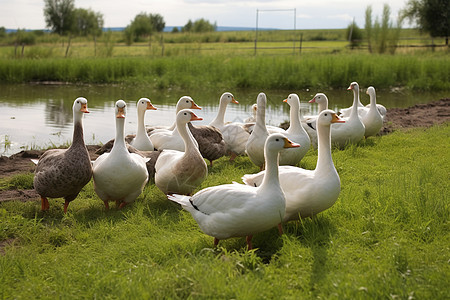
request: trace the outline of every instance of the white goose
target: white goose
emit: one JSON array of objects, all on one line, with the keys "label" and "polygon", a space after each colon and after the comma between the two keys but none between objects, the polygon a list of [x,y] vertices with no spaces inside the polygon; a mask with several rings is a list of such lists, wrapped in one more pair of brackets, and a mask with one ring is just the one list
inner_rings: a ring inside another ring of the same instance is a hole
[{"label": "white goose", "polygon": [[35,191],[41,196],[41,209],[44,211],[49,209],[49,203],[47,198],[57,198],[61,197],[65,198],[64,211],[66,214],[69,203],[76,198],[80,191],[90,180],[92,176],[92,167],[89,154],[85,145],[83,137],[83,129],[82,118],[85,113],[89,113],[87,106],[87,100],[81,96],[74,101],[73,108],[73,119],[74,125],[72,145],[67,149],[52,149],[48,150],[42,155],[38,161],[32,161],[37,164],[35,171],[34,182]]},{"label": "white goose", "polygon": [[129,153],[126,146],[124,138],[124,126],[126,114],[126,103],[122,100],[118,100],[115,105],[116,131],[115,143],[110,153],[104,153],[95,160],[93,164],[93,175],[94,189],[97,194],[104,203],[106,208],[109,209],[109,201],[115,201],[118,207],[121,208],[127,204],[133,202],[142,192],[144,187],[148,180],[148,175],[146,165],[146,159],[135,153]]},{"label": "white goose", "polygon": [[259,93],[257,97],[257,107],[256,122],[254,127],[247,141],[245,150],[248,156],[252,162],[262,170],[264,167],[265,158],[264,157],[264,146],[269,133],[266,127],[265,120],[266,97],[265,93]]},{"label": "white goose", "polygon": [[244,122],[247,123],[252,123],[256,122],[256,115],[257,109],[257,105],[255,102],[251,107],[252,115],[245,119]]},{"label": "white goose", "polygon": [[337,123],[331,126],[331,140],[332,144],[337,146],[341,148],[350,143],[356,143],[363,139],[365,132],[365,128],[359,116],[358,111],[359,91],[359,87],[356,82],[352,82],[347,90],[352,90],[354,95],[354,99],[351,113],[348,118],[342,118],[346,122],[342,124]]},{"label": "white goose", "polygon": [[226,110],[228,104],[232,102],[237,104],[239,103],[230,92],[226,92],[221,95],[220,99],[219,108],[217,115],[213,121],[211,121],[209,125],[213,126],[220,130],[222,134],[224,140],[227,147],[227,151],[231,154],[230,160],[234,160],[237,155],[241,155],[245,153],[245,146],[248,139],[250,135],[248,131],[245,130],[242,123],[225,123],[224,118]]},{"label": "white goose", "polygon": [[257,187],[238,184],[228,184],[210,187],[202,190],[190,197],[178,195],[168,196],[169,200],[179,203],[186,210],[191,213],[203,232],[215,238],[214,245],[218,244],[219,240],[234,237],[247,236],[248,249],[252,249],[251,241],[253,234],[267,230],[276,226],[282,221],[285,213],[285,197],[280,185],[278,174],[278,154],[281,149],[299,146],[290,141],[281,134],[272,134],[267,140],[265,145],[266,163],[266,172],[261,185]]},{"label": "white goose", "polygon": [[[154,147],[152,143],[147,134],[145,127],[145,114],[147,110],[157,110],[157,108],[152,105],[151,101],[147,98],[142,98],[138,100],[136,105],[137,109],[137,133],[125,136],[125,141],[132,146],[138,150],[143,151],[153,151]],[[114,144],[115,139],[111,139],[95,152],[95,153],[100,155],[106,152],[110,152]]]},{"label": "white goose", "polygon": [[176,126],[184,143],[184,147],[183,151],[169,150],[164,150],[159,156],[156,161],[155,168],[155,184],[163,193],[168,194],[176,193],[181,194],[191,194],[195,188],[199,186],[207,176],[207,165],[202,156],[198,148],[189,132],[187,125],[188,122],[203,119],[196,116],[191,110],[183,109],[177,115],[176,122]]},{"label": "white goose", "polygon": [[[313,115],[315,116],[311,116],[305,117],[304,122],[302,122],[302,125],[305,130],[310,138],[311,143],[315,150],[316,148],[317,150],[317,143],[318,145],[317,136],[317,130],[316,132],[317,127],[316,122],[318,115]],[[328,109],[328,100],[327,96],[323,93],[318,93],[308,102],[311,103],[318,103],[319,113],[327,109]]]},{"label": "white goose", "polygon": [[301,146],[295,149],[283,149],[280,153],[279,165],[295,165],[305,156],[309,149],[311,143],[310,138],[305,130],[302,126],[300,120],[300,102],[299,98],[297,94],[290,94],[287,99],[283,100],[285,102],[290,106],[290,127],[286,130],[285,135],[287,138]]},{"label": "white goose", "polygon": [[[354,103],[350,107],[338,110],[341,118],[346,118],[350,117],[352,111],[354,106],[357,105],[355,106],[362,111],[357,113],[361,114],[365,114],[368,109],[361,103],[359,95],[359,84],[356,82],[352,82],[349,88],[348,89],[353,86],[353,91],[357,91],[356,95],[354,92]],[[355,103],[356,100],[356,104]]]},{"label": "white goose", "polygon": [[[339,176],[334,166],[331,153],[330,128],[332,123],[343,122],[332,110],[325,110],[319,114],[317,121],[317,127],[319,143],[318,148],[318,158],[315,170],[308,170],[292,166],[279,166],[279,173],[280,184],[286,198],[286,212],[283,221],[285,222],[301,218],[310,217],[332,206],[338,198],[340,191],[340,181]],[[266,174],[266,170],[255,174],[249,174],[242,177],[245,184],[255,187],[261,186]]]},{"label": "white goose", "polygon": [[376,93],[374,87],[370,86],[366,92],[370,98],[370,107],[367,113],[361,118],[363,123],[365,127],[365,137],[373,136],[378,134],[383,125],[383,119],[376,105]]}]

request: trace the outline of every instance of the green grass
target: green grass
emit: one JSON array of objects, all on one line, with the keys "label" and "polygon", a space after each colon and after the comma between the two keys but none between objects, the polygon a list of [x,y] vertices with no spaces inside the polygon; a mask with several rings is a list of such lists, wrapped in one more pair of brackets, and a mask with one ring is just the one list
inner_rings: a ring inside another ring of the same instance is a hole
[{"label": "green grass", "polygon": [[77,83],[110,83],[143,84],[151,88],[161,89],[174,88],[191,89],[205,86],[222,89],[248,88],[265,89],[290,89],[314,87],[325,88],[339,88],[358,78],[359,83],[366,86],[373,85],[380,89],[387,89],[394,86],[400,86],[419,90],[450,90],[450,80],[449,76],[450,58],[444,52],[425,55],[402,55],[338,54],[307,54],[299,56],[229,56],[221,55],[207,56],[199,55],[151,58],[135,57],[107,58],[79,58],[19,59],[0,59],[0,82],[15,83],[49,81],[57,81]]},{"label": "green grass", "polygon": [[[279,237],[276,228],[254,236],[255,251],[246,252],[243,237],[221,241],[218,249],[212,249],[213,239],[201,232],[190,214],[168,200],[155,186],[149,185],[135,203],[120,211],[113,209],[105,211],[90,182],[71,204],[67,216],[62,213],[63,199],[50,200],[50,211],[42,214],[39,201],[0,203],[0,242],[0,297],[7,299],[56,298],[94,298],[111,299],[174,298],[297,299],[306,298],[339,299],[395,298],[404,299],[449,299],[448,282],[450,271],[448,260],[449,234],[449,203],[448,198],[450,129],[447,124],[430,128],[395,132],[387,136],[372,138],[343,150],[333,150],[333,158],[341,178],[342,190],[336,205],[316,217],[284,225],[285,234]],[[202,187],[238,181],[243,174],[258,172],[247,157],[240,157],[234,164],[223,158],[217,161]],[[305,168],[314,168],[318,153],[311,150],[300,164]],[[26,187],[27,176],[10,180],[8,186]]]}]

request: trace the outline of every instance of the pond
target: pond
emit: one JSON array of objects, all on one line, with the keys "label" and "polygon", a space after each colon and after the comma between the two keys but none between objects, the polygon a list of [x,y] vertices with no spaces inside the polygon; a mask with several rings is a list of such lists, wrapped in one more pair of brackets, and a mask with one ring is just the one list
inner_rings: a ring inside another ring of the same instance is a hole
[{"label": "pond", "polygon": [[[106,142],[115,136],[114,102],[121,98],[128,103],[127,120],[125,129],[126,134],[135,133],[137,126],[136,101],[143,96],[149,98],[158,110],[146,112],[145,125],[171,125],[175,119],[175,104],[182,95],[189,95],[203,109],[195,113],[204,119],[195,124],[208,124],[217,114],[220,95],[225,91],[213,91],[208,89],[187,91],[173,90],[153,90],[131,85],[49,85],[18,84],[14,85],[0,85],[0,109],[2,113],[0,119],[0,155],[10,155],[26,149],[37,149],[66,144],[72,140],[72,107],[74,99],[80,96],[87,97],[90,114],[84,114],[84,135],[86,144],[98,144]],[[307,103],[318,92],[323,92],[328,95],[330,109],[336,110],[351,106],[353,99],[353,93],[343,86],[342,90],[301,90],[291,91],[275,90],[263,91],[267,94],[266,122],[271,125],[277,125],[289,119],[289,106],[281,101],[291,93],[296,93],[300,96],[302,115],[317,114],[317,105]],[[445,97],[446,92],[429,92],[425,93],[393,91],[377,91],[377,102],[388,107],[406,107],[419,103],[427,103]],[[251,115],[251,105],[256,102],[257,94],[261,91],[247,90],[230,90],[241,104],[230,104],[225,115],[226,121],[242,121]],[[363,104],[369,104],[369,99],[365,92],[366,87],[361,87],[360,97]]]}]

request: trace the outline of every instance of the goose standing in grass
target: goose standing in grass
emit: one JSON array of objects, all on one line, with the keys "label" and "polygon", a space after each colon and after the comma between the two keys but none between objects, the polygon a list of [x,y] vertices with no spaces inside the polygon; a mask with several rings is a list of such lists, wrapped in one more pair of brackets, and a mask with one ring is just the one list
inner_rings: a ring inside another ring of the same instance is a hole
[{"label": "goose standing in grass", "polygon": [[234,237],[246,236],[248,249],[252,249],[251,239],[254,234],[265,231],[280,224],[285,214],[285,197],[280,185],[278,174],[278,152],[285,148],[297,147],[300,146],[290,141],[283,134],[272,134],[267,140],[265,146],[266,168],[265,175],[259,187],[244,185],[235,183],[209,187],[202,190],[191,196],[171,195],[168,199],[181,204],[184,209],[191,213],[202,231],[214,238],[214,245],[218,244],[219,240]]},{"label": "goose standing in grass", "polygon": [[[325,110],[319,114],[317,121],[317,127],[319,144],[318,147],[318,158],[315,170],[308,170],[292,166],[279,166],[279,176],[280,184],[286,198],[286,210],[283,222],[313,216],[330,207],[334,204],[338,197],[340,192],[340,179],[332,160],[331,149],[330,128],[332,123],[344,122],[331,110]],[[257,187],[262,186],[266,176],[266,170],[255,174],[249,174],[242,177],[244,183],[252,187]]]},{"label": "goose standing in grass", "polygon": [[366,114],[361,118],[363,123],[365,127],[365,137],[373,136],[378,134],[383,125],[383,119],[376,104],[376,93],[374,87],[370,86],[366,92],[370,98],[370,107]]},{"label": "goose standing in grass", "polygon": [[279,165],[296,165],[305,156],[309,149],[311,144],[310,138],[305,130],[301,124],[300,117],[300,102],[299,98],[297,94],[291,94],[284,100],[290,107],[290,127],[286,130],[285,135],[287,138],[301,146],[295,149],[285,149],[281,150],[280,154]]},{"label": "goose standing in grass", "polygon": [[[311,144],[314,148],[315,149],[317,149],[318,142],[317,139],[317,127],[316,122],[318,115],[314,115],[316,116],[311,116],[305,117],[304,122],[303,120],[302,125],[305,130],[310,138]],[[328,100],[327,96],[323,93],[318,93],[312,98],[314,99],[309,100],[309,103],[318,103],[319,113],[327,109],[328,109]]]},{"label": "goose standing in grass", "polygon": [[122,100],[118,100],[115,105],[116,131],[115,143],[110,153],[104,153],[95,160],[93,164],[93,174],[94,190],[100,198],[104,202],[106,209],[109,209],[109,201],[115,201],[117,206],[120,208],[134,201],[142,192],[144,187],[148,180],[148,175],[146,165],[147,159],[135,153],[129,153],[125,143],[124,134],[124,129],[126,114],[126,103]]},{"label": "goose standing in grass", "polygon": [[168,194],[176,193],[181,194],[191,194],[203,181],[206,177],[208,172],[207,166],[197,146],[194,142],[192,135],[189,134],[187,123],[191,121],[202,120],[202,118],[197,117],[191,110],[183,109],[177,115],[176,122],[176,126],[184,143],[184,147],[183,151],[169,150],[163,150],[156,159],[155,164],[155,184],[163,193]]},{"label": "goose standing in grass", "polygon": [[73,117],[74,123],[73,138],[71,146],[67,149],[54,149],[48,150],[42,155],[37,163],[34,179],[34,188],[41,198],[41,209],[44,211],[49,209],[49,203],[47,198],[57,198],[61,197],[65,198],[64,211],[66,214],[69,203],[76,198],[80,191],[90,180],[92,176],[92,167],[89,154],[84,142],[82,118],[84,113],[89,113],[87,106],[87,100],[81,96],[74,101],[73,108]]},{"label": "goose standing in grass", "polygon": [[350,143],[354,144],[358,142],[364,138],[365,131],[365,127],[360,118],[358,113],[359,91],[359,87],[356,82],[352,82],[347,90],[352,90],[354,95],[354,99],[351,113],[348,118],[342,118],[346,122],[342,124],[338,123],[331,126],[331,144],[341,148]]},{"label": "goose standing in grass", "polygon": [[[145,114],[147,110],[157,110],[157,108],[152,105],[151,101],[147,98],[142,98],[137,101],[137,130],[137,134],[132,134],[125,136],[125,142],[138,150],[143,151],[153,151],[154,147],[150,139],[147,134],[145,127]],[[110,152],[114,144],[115,139],[111,139],[95,152],[95,153],[100,155],[106,152]]]},{"label": "goose standing in grass", "polygon": [[239,103],[230,92],[226,92],[221,95],[220,100],[219,109],[217,115],[214,120],[208,124],[219,129],[223,137],[225,144],[227,148],[227,152],[230,153],[230,160],[234,160],[236,156],[241,155],[245,153],[245,147],[248,139],[250,135],[248,131],[244,129],[243,124],[233,122],[229,123],[225,123],[224,118],[226,110],[228,104],[232,102],[237,104]]},{"label": "goose standing in grass", "polygon": [[265,122],[265,113],[266,101],[267,101],[265,93],[259,93],[257,99],[257,108],[256,122],[254,128],[247,141],[246,146],[246,152],[251,161],[257,166],[260,167],[260,170],[264,169],[264,164],[265,160],[264,155],[264,148],[266,140],[269,135]]}]

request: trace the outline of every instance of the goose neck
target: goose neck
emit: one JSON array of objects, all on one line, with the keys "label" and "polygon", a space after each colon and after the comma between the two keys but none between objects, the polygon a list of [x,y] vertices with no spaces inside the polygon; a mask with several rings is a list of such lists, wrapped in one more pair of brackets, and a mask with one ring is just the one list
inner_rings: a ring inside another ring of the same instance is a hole
[{"label": "goose neck", "polygon": [[354,115],[358,116],[358,106],[362,106],[362,105],[359,98],[359,90],[357,89],[353,89],[354,97],[353,105],[352,106],[351,114],[350,116]]},{"label": "goose neck", "polygon": [[331,137],[330,133],[331,129],[330,126],[323,126],[319,125],[317,128],[318,140],[318,158],[316,168],[316,172],[328,171],[332,167],[334,170],[334,165],[332,160],[331,147]]},{"label": "goose neck", "polygon": [[215,118],[210,124],[210,125],[217,126],[223,126],[224,124],[224,118],[226,110],[227,104],[225,101],[220,101],[219,105],[219,109],[217,114]]},{"label": "goose neck", "polygon": [[73,112],[75,113],[73,115],[74,121],[73,138],[71,148],[73,145],[78,146],[80,145],[85,147],[83,129],[82,119],[83,115],[82,113]]},{"label": "goose neck", "polygon": [[138,109],[138,121],[137,119],[138,124],[136,136],[146,136],[147,134],[145,127],[144,121],[145,115],[145,110],[139,111]]},{"label": "goose neck", "polygon": [[300,110],[298,105],[294,105],[290,107],[290,126],[288,130],[290,132],[297,132],[303,128],[300,121]]},{"label": "goose neck", "polygon": [[265,172],[263,181],[260,187],[261,188],[266,188],[269,186],[273,187],[274,186],[278,186],[280,185],[279,180],[279,173],[278,169],[279,163],[279,153],[277,150],[276,152],[272,151],[268,151],[264,148],[265,162]]},{"label": "goose neck", "polygon": [[123,118],[116,118],[116,135],[113,147],[110,153],[114,153],[118,151],[124,151],[122,150],[128,151],[126,147],[125,141],[124,130],[125,119]]},{"label": "goose neck", "polygon": [[195,150],[196,149],[198,150],[194,142],[194,138],[188,128],[188,124],[177,123],[176,129],[183,140],[185,147],[185,153],[187,153]]}]

